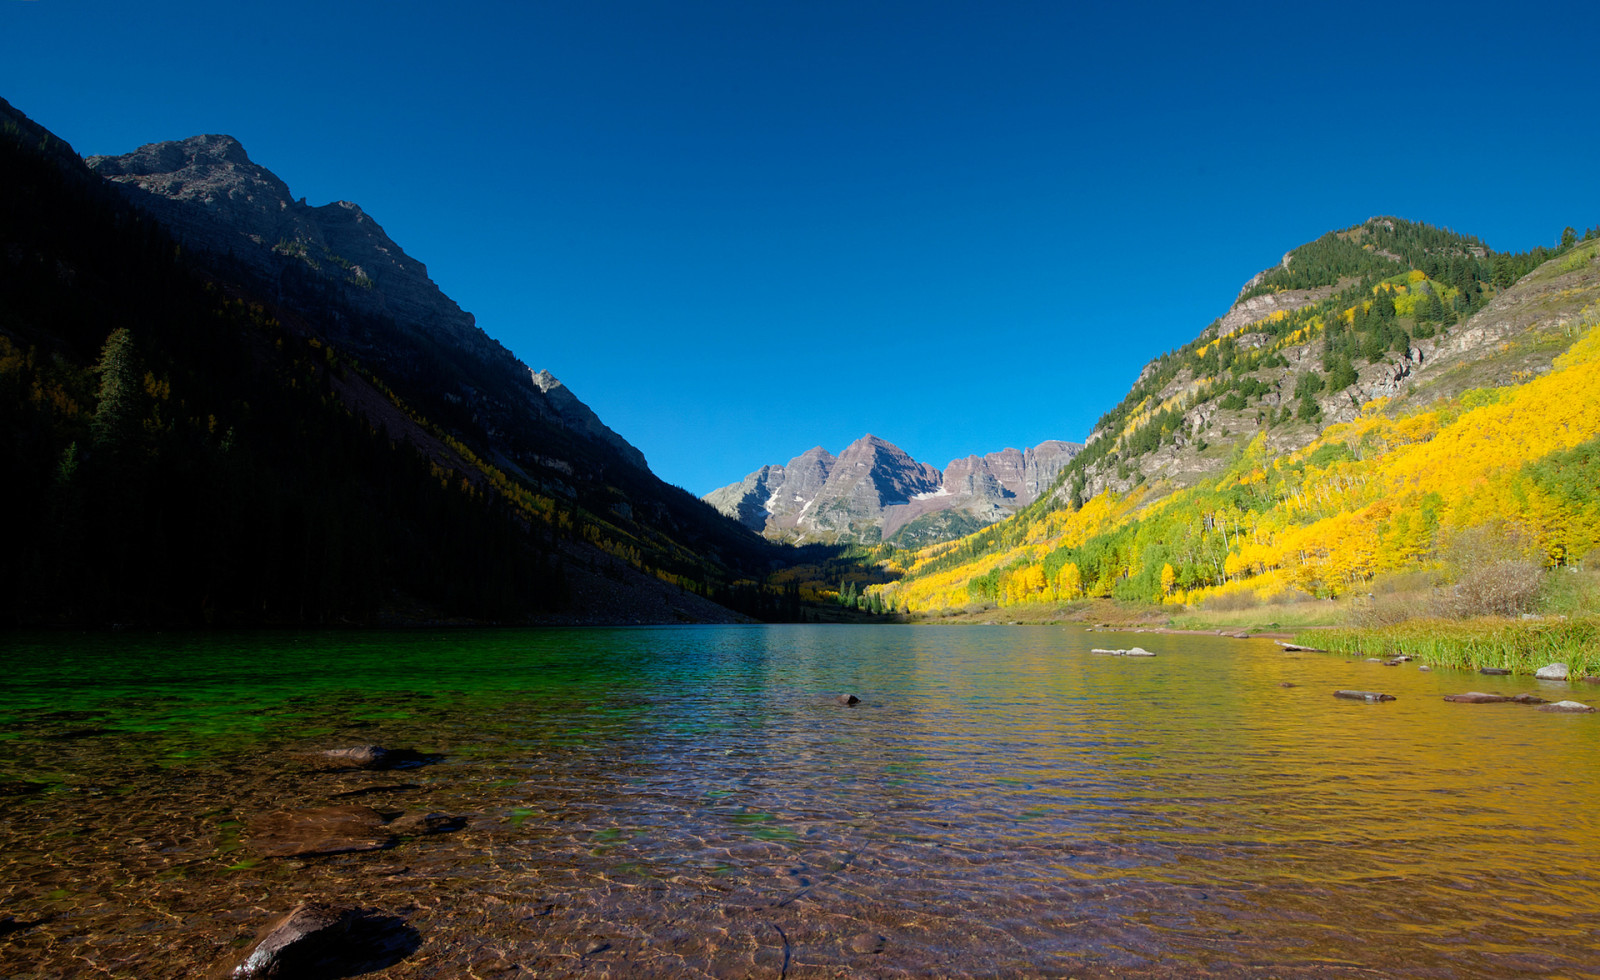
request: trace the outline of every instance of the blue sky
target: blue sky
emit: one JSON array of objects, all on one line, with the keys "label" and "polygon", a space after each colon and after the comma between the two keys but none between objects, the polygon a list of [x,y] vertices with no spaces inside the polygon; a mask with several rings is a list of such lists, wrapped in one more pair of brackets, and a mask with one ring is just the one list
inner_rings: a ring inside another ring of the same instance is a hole
[{"label": "blue sky", "polygon": [[835,452],[870,431],[929,463],[1057,438],[1081,440],[1153,355],[1184,343],[1226,310],[1243,281],[1301,242],[1376,214],[1395,214],[1476,234],[1503,251],[1554,243],[1562,227],[1600,224],[1600,111],[1592,65],[1600,11],[1595,3],[1250,5],[651,0],[433,4],[334,0],[233,3],[0,0],[0,95],[89,155],[205,132],[230,134],[310,202],[357,201],[489,332],[535,369],[550,369],[645,454],[660,477],[700,494],[819,444]]}]

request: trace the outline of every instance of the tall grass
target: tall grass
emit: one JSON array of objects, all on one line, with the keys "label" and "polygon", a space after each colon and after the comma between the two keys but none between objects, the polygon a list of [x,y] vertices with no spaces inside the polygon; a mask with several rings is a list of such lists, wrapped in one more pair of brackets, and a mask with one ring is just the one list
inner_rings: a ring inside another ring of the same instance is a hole
[{"label": "tall grass", "polygon": [[1486,667],[1507,668],[1518,674],[1531,674],[1551,662],[1566,662],[1571,678],[1600,675],[1600,618],[1518,620],[1491,618],[1462,620],[1446,619],[1419,619],[1381,626],[1327,629],[1298,635],[1295,642],[1340,653],[1373,656],[1408,655],[1426,665],[1472,669]]}]

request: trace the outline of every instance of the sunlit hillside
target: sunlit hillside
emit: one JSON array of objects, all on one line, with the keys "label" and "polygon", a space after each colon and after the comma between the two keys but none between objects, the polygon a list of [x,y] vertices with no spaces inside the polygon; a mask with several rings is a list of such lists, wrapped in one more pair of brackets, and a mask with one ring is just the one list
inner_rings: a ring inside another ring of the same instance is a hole
[{"label": "sunlit hillside", "polygon": [[[1076,461],[1052,496],[1001,525],[961,540],[888,559],[906,574],[880,590],[889,606],[924,612],[992,602],[1003,606],[1103,596],[1194,605],[1245,592],[1253,600],[1287,595],[1336,596],[1363,591],[1382,573],[1429,567],[1477,548],[1481,562],[1517,560],[1553,567],[1580,564],[1600,542],[1600,331],[1600,241],[1574,237],[1513,284],[1506,276],[1530,257],[1497,256],[1460,237],[1454,271],[1400,266],[1398,250],[1373,269],[1359,266],[1361,251],[1328,249],[1346,263],[1289,277],[1290,264],[1251,281],[1235,309],[1276,287],[1299,288],[1302,305],[1233,327],[1220,320],[1189,347],[1154,361],[1126,401],[1102,421],[1083,465]],[[1430,231],[1412,258],[1425,267],[1431,248],[1451,245]],[[1371,385],[1371,366],[1391,367],[1388,385]],[[1208,446],[1207,431],[1228,432],[1226,447]],[[1315,285],[1319,277],[1358,281],[1337,288]]]}]

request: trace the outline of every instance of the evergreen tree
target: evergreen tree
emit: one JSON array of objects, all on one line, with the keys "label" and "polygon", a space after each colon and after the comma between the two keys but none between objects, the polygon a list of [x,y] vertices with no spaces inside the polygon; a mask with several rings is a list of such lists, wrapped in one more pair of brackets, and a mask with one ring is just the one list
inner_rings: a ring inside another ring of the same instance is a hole
[{"label": "evergreen tree", "polygon": [[104,346],[96,370],[100,377],[97,407],[91,423],[92,443],[98,448],[121,448],[129,441],[139,422],[141,388],[131,333],[119,328],[111,333]]}]

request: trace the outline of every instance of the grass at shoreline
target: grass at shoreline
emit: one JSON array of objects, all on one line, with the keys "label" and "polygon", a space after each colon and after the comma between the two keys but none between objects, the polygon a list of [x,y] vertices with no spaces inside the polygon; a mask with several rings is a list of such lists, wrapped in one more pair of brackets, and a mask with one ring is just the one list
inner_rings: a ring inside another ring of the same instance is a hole
[{"label": "grass at shoreline", "polygon": [[1484,667],[1506,668],[1517,674],[1531,674],[1554,661],[1568,664],[1570,678],[1600,675],[1600,618],[1518,620],[1497,618],[1483,618],[1466,620],[1416,619],[1385,626],[1329,628],[1297,634],[1295,642],[1339,653],[1372,656],[1408,655],[1427,665],[1475,670]]}]

